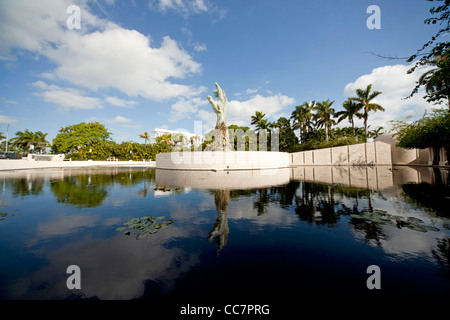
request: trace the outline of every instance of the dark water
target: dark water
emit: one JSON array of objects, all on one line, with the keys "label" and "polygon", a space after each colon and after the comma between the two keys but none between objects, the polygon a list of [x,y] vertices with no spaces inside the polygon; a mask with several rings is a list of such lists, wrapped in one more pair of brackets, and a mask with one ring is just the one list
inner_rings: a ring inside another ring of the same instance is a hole
[{"label": "dark water", "polygon": [[[105,168],[101,169],[67,169],[6,172],[0,174],[1,205],[0,228],[0,299],[121,299],[175,300],[250,303],[267,303],[273,301],[331,300],[339,298],[450,299],[450,191],[447,171],[428,170],[430,183],[424,183],[424,174],[410,169],[388,169],[385,174],[377,171],[376,186],[372,185],[368,168],[364,173],[367,180],[357,178],[367,188],[351,185],[307,181],[298,178],[299,173],[289,169],[272,176],[256,172],[204,173],[185,173],[142,168]],[[150,233],[142,239],[135,238],[144,232],[124,224],[131,219],[150,216],[154,218],[164,216],[147,229]],[[81,289],[69,289],[65,283],[70,275],[66,271],[69,265],[78,265],[81,271]],[[366,271],[371,264],[379,267],[381,289],[368,289],[366,281],[372,275]],[[217,190],[217,183],[227,188]],[[313,173],[317,181],[318,171]]]}]

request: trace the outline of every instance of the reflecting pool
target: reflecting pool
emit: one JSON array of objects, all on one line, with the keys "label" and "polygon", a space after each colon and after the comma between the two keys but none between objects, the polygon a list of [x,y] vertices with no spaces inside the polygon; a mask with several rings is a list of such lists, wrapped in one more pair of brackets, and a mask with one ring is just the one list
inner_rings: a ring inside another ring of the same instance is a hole
[{"label": "reflecting pool", "polygon": [[[25,170],[0,173],[0,299],[121,299],[234,301],[241,303],[338,298],[449,299],[450,295],[450,191],[448,171],[428,168],[392,167],[299,167],[275,170],[215,172],[174,171],[145,168],[108,168]],[[81,289],[69,289],[67,267],[76,264],[81,270]],[[371,264],[378,266],[381,289],[369,289],[367,283],[372,274],[366,271]]]}]

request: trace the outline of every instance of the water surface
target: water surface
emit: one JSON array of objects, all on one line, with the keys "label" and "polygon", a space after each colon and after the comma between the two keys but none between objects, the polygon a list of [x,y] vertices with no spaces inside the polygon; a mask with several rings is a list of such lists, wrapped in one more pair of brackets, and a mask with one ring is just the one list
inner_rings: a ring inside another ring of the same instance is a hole
[{"label": "water surface", "polygon": [[[450,295],[450,256],[449,215],[450,199],[448,171],[425,168],[391,167],[367,168],[300,167],[273,171],[183,172],[145,168],[109,168],[26,170],[0,173],[1,202],[0,213],[0,299],[112,299],[187,300],[236,301],[240,303],[260,303],[283,299],[293,301],[304,298],[322,299],[342,297],[448,299]],[[133,224],[123,225],[132,219],[148,216],[159,219],[147,229],[152,232],[139,240],[143,231],[134,229]],[[66,268],[75,264],[81,268],[81,290],[68,289]],[[368,290],[366,283],[369,265],[378,265],[381,271],[381,289]],[[160,228],[165,221],[172,222]]]}]

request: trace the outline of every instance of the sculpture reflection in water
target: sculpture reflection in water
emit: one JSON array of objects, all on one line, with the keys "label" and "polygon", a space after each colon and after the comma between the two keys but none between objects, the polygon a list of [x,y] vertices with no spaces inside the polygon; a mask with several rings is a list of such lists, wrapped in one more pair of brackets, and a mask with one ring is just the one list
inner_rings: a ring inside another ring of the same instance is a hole
[{"label": "sculpture reflection in water", "polygon": [[227,244],[229,231],[227,212],[230,195],[230,190],[214,190],[214,195],[217,212],[217,217],[214,223],[213,229],[209,233],[208,242],[212,242],[215,237],[215,241],[217,248],[216,252],[217,256],[223,248]]}]

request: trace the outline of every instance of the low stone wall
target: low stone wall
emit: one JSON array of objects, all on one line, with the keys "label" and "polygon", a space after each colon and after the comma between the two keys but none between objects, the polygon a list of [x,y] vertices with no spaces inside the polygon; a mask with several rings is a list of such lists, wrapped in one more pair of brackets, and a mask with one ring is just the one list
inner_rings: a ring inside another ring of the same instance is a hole
[{"label": "low stone wall", "polygon": [[156,167],[163,169],[192,170],[244,170],[267,169],[272,169],[289,167],[290,163],[290,154],[282,152],[250,151],[231,151],[227,152],[219,151],[206,151],[202,152],[180,152],[162,153],[156,155]]},{"label": "low stone wall", "polygon": [[64,161],[65,155],[63,154],[55,154],[57,155],[51,154],[28,154],[27,159],[31,161]]},{"label": "low stone wall", "polygon": [[306,151],[302,152],[292,153],[290,158],[290,165],[294,166],[299,165],[312,165],[316,166],[325,165],[323,166],[336,165],[392,165],[391,148],[389,144],[382,142],[373,142],[371,143],[366,143],[344,146]]},{"label": "low stone wall", "polygon": [[128,161],[86,161],[30,161],[25,159],[19,160],[12,160],[4,159],[0,160],[0,171],[7,170],[35,169],[55,168],[78,167],[108,166],[155,166],[155,162]]}]

